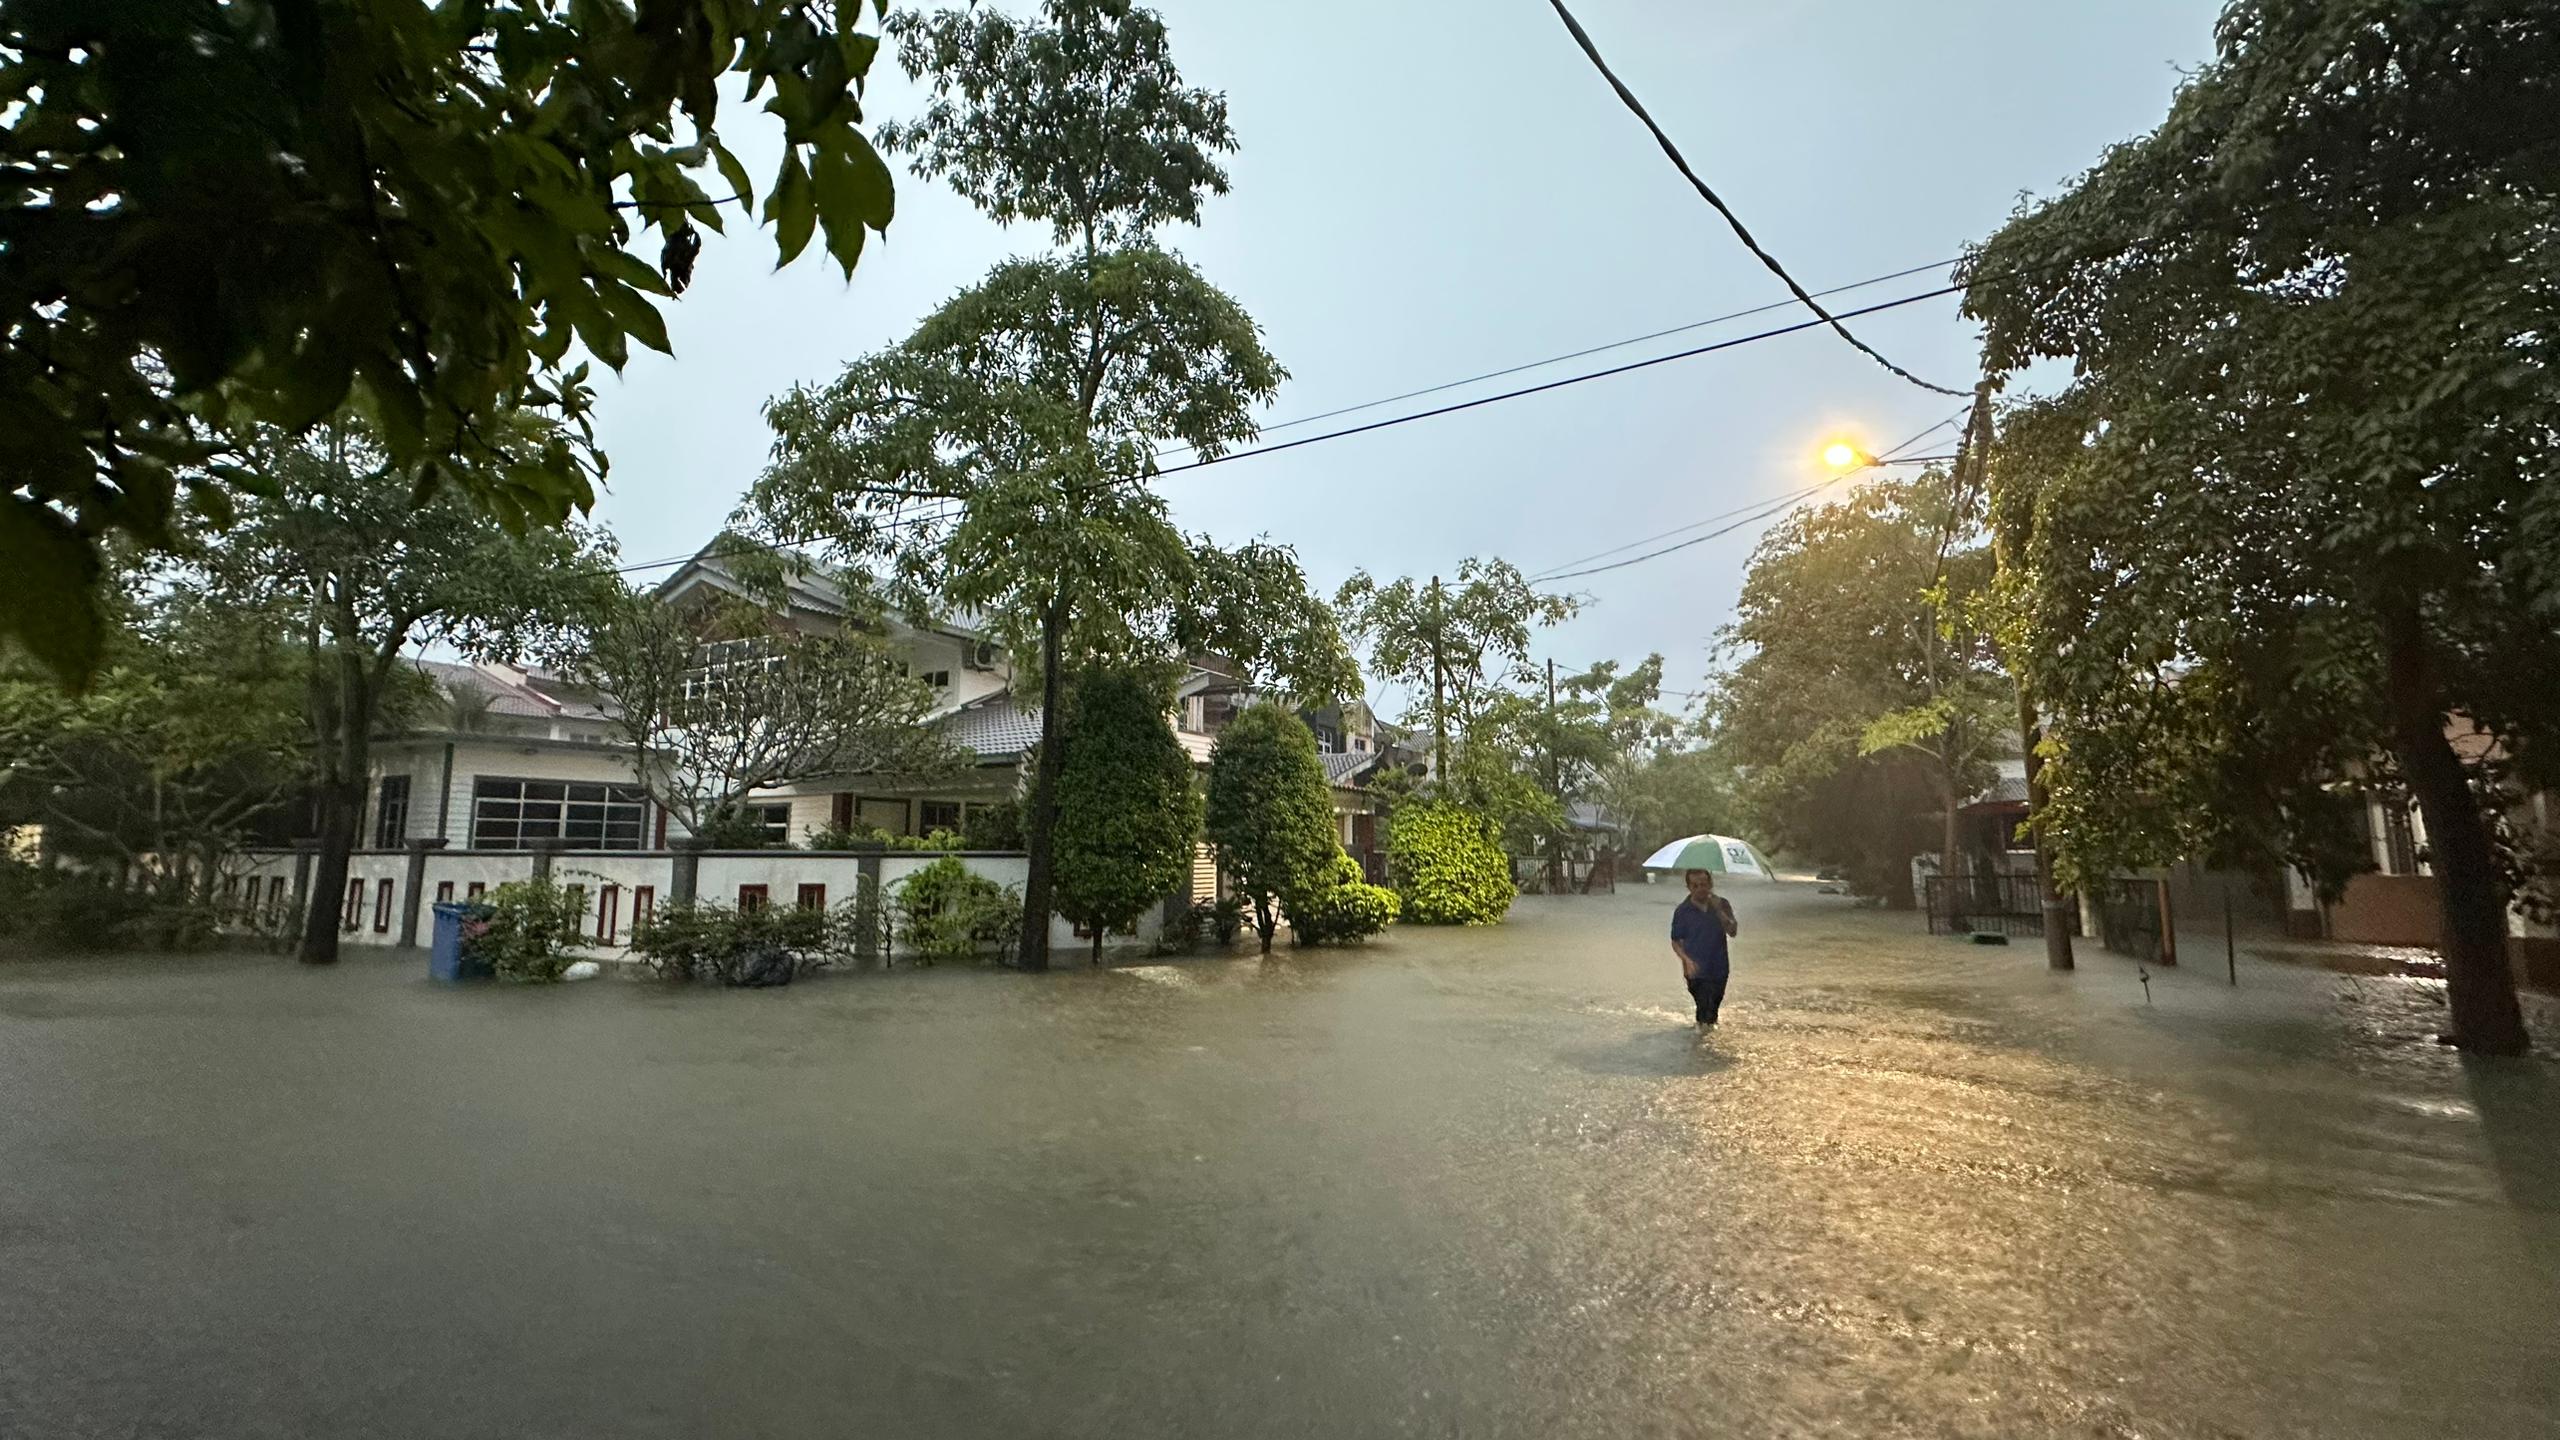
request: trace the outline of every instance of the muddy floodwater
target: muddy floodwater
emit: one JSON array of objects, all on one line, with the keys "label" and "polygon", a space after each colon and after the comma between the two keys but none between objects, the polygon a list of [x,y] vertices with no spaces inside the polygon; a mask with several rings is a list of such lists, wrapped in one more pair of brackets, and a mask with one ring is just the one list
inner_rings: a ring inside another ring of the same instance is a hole
[{"label": "muddy floodwater", "polygon": [[[776,992],[678,991],[619,981],[545,989],[430,987],[421,956],[360,955],[321,973],[265,957],[0,963],[0,1436],[60,1437],[2560,1436],[2560,1064],[2468,1061],[2432,1046],[2437,985],[2244,961],[2235,992],[2216,953],[2140,988],[2132,964],[2087,947],[2077,975],[2048,976],[2036,946],[1967,947],[1805,887],[1735,884],[1742,932],[1722,1030],[1697,1038],[1665,939],[1672,889],[1523,903],[1499,930],[1399,932],[1364,949],[1016,974],[952,969],[835,976]],[[2560,1016],[2535,1007],[2547,1058]]]}]

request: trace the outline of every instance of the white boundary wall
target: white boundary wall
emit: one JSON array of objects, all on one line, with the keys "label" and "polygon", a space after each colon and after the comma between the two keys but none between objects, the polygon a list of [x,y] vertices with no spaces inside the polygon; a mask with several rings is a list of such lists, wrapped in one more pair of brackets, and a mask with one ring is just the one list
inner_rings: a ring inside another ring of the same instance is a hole
[{"label": "white boundary wall", "polygon": [[[830,908],[856,896],[865,864],[876,866],[884,892],[893,896],[900,882],[944,855],[940,852],[886,851],[872,854],[763,850],[700,852],[695,895],[700,903],[736,905],[741,887],[764,886],[768,905],[793,906],[803,885],[824,885]],[[674,851],[557,851],[550,858],[553,881],[585,889],[581,932],[601,958],[627,959],[634,919],[644,887],[653,909],[670,903],[677,858]],[[406,907],[410,852],[371,850],[354,851],[349,864],[349,889],[316,900],[341,915],[342,943],[358,946],[396,947]],[[536,856],[526,851],[432,850],[425,852],[419,889],[418,944],[429,944],[433,929],[432,905],[446,885],[456,901],[535,874]],[[257,912],[268,917],[293,905],[293,892],[306,881],[308,852],[266,851],[240,856],[235,904],[255,886]],[[1017,852],[959,852],[956,857],[974,873],[1019,891],[1027,879],[1028,858]],[[1052,916],[1051,939],[1055,959],[1066,961],[1090,947],[1067,920]],[[1151,945],[1162,934],[1160,909],[1144,917],[1135,936],[1113,936],[1108,946]],[[611,939],[598,943],[606,887],[613,887]],[[283,907],[271,899],[277,879],[287,886]]]}]

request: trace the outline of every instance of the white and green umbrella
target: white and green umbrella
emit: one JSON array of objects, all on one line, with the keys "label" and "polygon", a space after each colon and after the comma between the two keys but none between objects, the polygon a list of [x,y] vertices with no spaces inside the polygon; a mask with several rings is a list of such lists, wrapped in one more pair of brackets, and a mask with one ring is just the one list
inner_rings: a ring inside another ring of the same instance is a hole
[{"label": "white and green umbrella", "polygon": [[1776,879],[1773,869],[1759,852],[1746,841],[1730,836],[1704,834],[1673,841],[1645,859],[1642,864],[1645,869],[1678,871],[1697,869],[1723,874],[1753,875],[1772,881]]}]

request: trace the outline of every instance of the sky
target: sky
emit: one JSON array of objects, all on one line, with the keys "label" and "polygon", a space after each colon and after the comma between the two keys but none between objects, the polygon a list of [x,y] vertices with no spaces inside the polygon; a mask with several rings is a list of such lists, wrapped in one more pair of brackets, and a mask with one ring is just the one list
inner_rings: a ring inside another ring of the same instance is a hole
[{"label": "sky", "polygon": [[[1163,238],[1243,303],[1292,377],[1264,418],[1266,426],[1786,299],[1618,102],[1541,0],[1335,0],[1288,4],[1158,0],[1187,80],[1227,93],[1241,149],[1228,160],[1233,192]],[[2157,125],[2184,70],[2210,57],[2215,0],[1582,0],[1573,7],[1604,55],[1760,241],[1813,290],[1955,258],[2027,197],[2054,194],[2114,143]],[[1533,574],[1826,479],[1818,450],[1841,435],[1879,451],[1961,411],[1961,402],[1916,389],[1818,329],[1389,430],[1232,462],[1160,481],[1178,525],[1232,544],[1262,536],[1291,546],[1325,595],[1358,568],[1379,576],[1450,574],[1468,556],[1501,556]],[[633,563],[691,553],[717,529],[767,460],[766,399],[904,337],[920,318],[1007,256],[1048,249],[1046,228],[995,226],[951,192],[901,172],[897,219],[847,282],[818,245],[778,272],[769,231],[709,237],[690,292],[667,308],[674,357],[645,352],[599,381],[598,432],[612,469],[597,512]],[[1668,691],[1698,690],[1762,524],[1654,560],[1570,582],[1587,608],[1537,642],[1562,671],[1663,653]],[[1966,389],[1978,375],[1978,334],[1946,296],[1849,323],[1860,337],[1924,379]],[[1277,430],[1276,441],[1727,338],[1806,318],[1773,312],[1338,420]],[[735,105],[723,132],[756,176],[770,175],[780,140],[770,118]],[[911,113],[919,92],[884,51],[866,102],[871,120]],[[1836,298],[1845,307],[1925,291],[1945,282],[1927,273]]]}]

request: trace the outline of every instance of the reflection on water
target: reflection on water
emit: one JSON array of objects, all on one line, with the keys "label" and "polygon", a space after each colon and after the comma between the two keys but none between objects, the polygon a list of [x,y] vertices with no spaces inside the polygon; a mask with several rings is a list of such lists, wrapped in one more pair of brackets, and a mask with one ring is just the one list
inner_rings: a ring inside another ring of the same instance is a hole
[{"label": "reflection on water", "polygon": [[944,969],[835,978],[777,993],[669,992],[638,984],[442,992],[369,958],[320,974],[262,961],[0,969],[0,1434],[945,1435],[2480,1435],[2560,1432],[2560,1088],[2548,1063],[2470,1064],[2430,1046],[2432,989],[2255,966],[2235,993],[2214,976],[2156,973],[2151,1002],[2109,956],[2054,978],[2028,953],[1933,943],[1900,921],[1793,888],[1746,890],[1727,1024],[1699,1038],[1660,938],[1670,894],[1530,902],[1500,931],[1404,932],[1362,951],[1156,963],[1034,977]]}]

